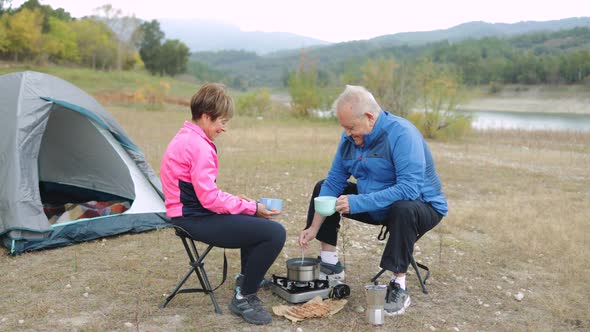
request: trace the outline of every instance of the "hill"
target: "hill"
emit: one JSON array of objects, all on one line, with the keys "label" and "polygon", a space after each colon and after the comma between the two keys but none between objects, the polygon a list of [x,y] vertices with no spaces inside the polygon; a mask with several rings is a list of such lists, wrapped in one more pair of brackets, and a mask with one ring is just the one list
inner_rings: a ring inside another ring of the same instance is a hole
[{"label": "hill", "polygon": [[506,23],[490,23],[481,21],[477,21],[465,23],[446,29],[422,32],[405,32],[377,37],[370,40],[370,44],[376,44],[382,47],[398,45],[420,45],[445,40],[452,42],[457,42],[469,39],[478,39],[486,37],[508,37],[535,32],[543,31],[547,32],[572,29],[576,27],[590,27],[590,17],[576,17],[566,19],[546,21],[524,21],[510,24]]},{"label": "hill", "polygon": [[[464,62],[461,57],[467,54],[471,58],[478,58],[487,53],[510,60],[511,56],[530,51],[539,56],[550,54],[557,56],[571,51],[590,48],[590,17],[584,17],[542,22],[523,22],[511,24],[476,22],[465,23],[448,29],[425,32],[412,32],[378,37],[373,39],[340,43],[324,46],[309,47],[305,51],[305,58],[318,64],[319,69],[337,75],[348,68],[357,67],[369,58],[393,56],[398,59],[413,59],[427,55],[444,59],[449,62],[459,63]],[[247,80],[246,86],[258,85],[279,86],[284,82],[287,73],[296,68],[300,61],[301,49],[276,52],[262,56],[249,52],[240,51],[198,52],[191,55],[191,61],[207,66],[209,70],[216,72],[220,77],[226,75],[229,82],[238,82],[242,87]]]},{"label": "hill", "polygon": [[250,32],[240,30],[237,26],[213,21],[193,19],[159,19],[162,31],[165,33],[167,38],[180,40],[186,44],[192,52],[228,50],[243,50],[257,53],[258,54],[266,54],[280,50],[289,49],[297,49],[305,47],[324,45],[328,45],[329,42],[285,32],[262,32],[258,31]]}]

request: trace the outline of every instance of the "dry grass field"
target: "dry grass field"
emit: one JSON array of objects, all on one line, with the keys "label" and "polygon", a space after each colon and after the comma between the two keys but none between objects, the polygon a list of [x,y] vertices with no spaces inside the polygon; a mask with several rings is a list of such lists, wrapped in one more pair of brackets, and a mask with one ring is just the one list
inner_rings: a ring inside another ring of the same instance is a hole
[{"label": "dry grass field", "polygon": [[[416,248],[416,259],[430,266],[429,295],[422,294],[414,274],[407,277],[413,304],[404,316],[386,318],[384,330],[469,331],[517,331],[590,330],[590,324],[590,134],[568,133],[496,131],[478,133],[460,142],[429,142],[449,201],[450,212],[440,225],[421,239]],[[363,287],[376,272],[383,244],[375,239],[380,229],[345,220],[339,250],[347,265],[347,282],[353,291],[347,305],[340,313],[328,318],[307,320],[296,325],[281,317],[275,317],[272,325],[261,327],[250,325],[230,313],[226,306],[232,294],[233,280],[228,280],[217,293],[225,314],[215,315],[208,296],[200,294],[180,294],[162,311],[158,306],[188,269],[186,256],[180,242],[169,228],[135,235],[124,235],[58,249],[29,253],[16,257],[0,255],[0,331],[297,331],[372,331],[359,309],[365,302]],[[236,118],[231,121],[229,131],[217,140],[221,166],[218,184],[223,190],[252,197],[272,196],[284,198],[284,211],[278,219],[288,230],[288,238],[284,250],[271,269],[270,274],[286,275],[285,260],[300,254],[296,239],[304,223],[310,192],[316,181],[325,176],[341,132],[336,123],[292,120],[258,120],[251,118]],[[189,112],[184,110],[144,111],[127,108],[108,107],[158,171],[162,152]],[[222,266],[222,250],[216,249],[206,264],[212,283],[218,283]],[[239,251],[228,250],[230,277],[239,271]],[[284,302],[269,292],[260,292],[268,308]]]}]

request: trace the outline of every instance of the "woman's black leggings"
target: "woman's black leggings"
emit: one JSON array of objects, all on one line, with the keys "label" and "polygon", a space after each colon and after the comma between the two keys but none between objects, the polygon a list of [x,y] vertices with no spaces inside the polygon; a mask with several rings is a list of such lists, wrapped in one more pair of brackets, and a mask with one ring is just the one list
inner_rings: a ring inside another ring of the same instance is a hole
[{"label": "woman's black leggings", "polygon": [[243,283],[241,288],[242,294],[247,295],[256,293],[266,273],[282,249],[286,239],[286,231],[282,225],[274,221],[247,215],[229,215],[213,214],[208,216],[172,218],[172,223],[184,229],[196,240],[222,248],[241,248],[241,272],[244,276]]}]

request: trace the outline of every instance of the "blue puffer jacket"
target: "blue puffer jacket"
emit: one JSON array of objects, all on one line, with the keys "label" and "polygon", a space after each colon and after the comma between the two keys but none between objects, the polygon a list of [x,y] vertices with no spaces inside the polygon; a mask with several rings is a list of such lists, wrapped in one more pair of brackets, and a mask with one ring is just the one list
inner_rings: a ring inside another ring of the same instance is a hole
[{"label": "blue puffer jacket", "polygon": [[387,215],[388,207],[399,200],[420,200],[431,204],[436,211],[444,216],[448,210],[447,202],[441,187],[441,183],[435,168],[430,150],[422,135],[413,124],[404,119],[383,111],[378,117],[372,132],[364,136],[364,147],[358,147],[353,140],[343,132],[341,140],[326,179],[323,184],[320,192],[321,196],[338,196],[344,192],[348,179],[352,176],[357,179],[358,195],[349,195],[350,214],[355,214],[365,212],[369,212],[371,216],[377,220],[384,220]]}]

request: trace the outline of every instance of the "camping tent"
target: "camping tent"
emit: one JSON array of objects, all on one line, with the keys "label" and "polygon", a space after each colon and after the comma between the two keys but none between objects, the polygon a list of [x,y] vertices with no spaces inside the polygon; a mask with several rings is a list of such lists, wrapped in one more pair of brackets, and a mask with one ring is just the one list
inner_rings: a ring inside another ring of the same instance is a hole
[{"label": "camping tent", "polygon": [[13,255],[33,250],[63,246],[107,236],[129,232],[139,232],[168,226],[160,181],[137,146],[132,142],[110,114],[91,96],[68,82],[53,76],[37,72],[25,71],[0,76],[0,239]]}]

